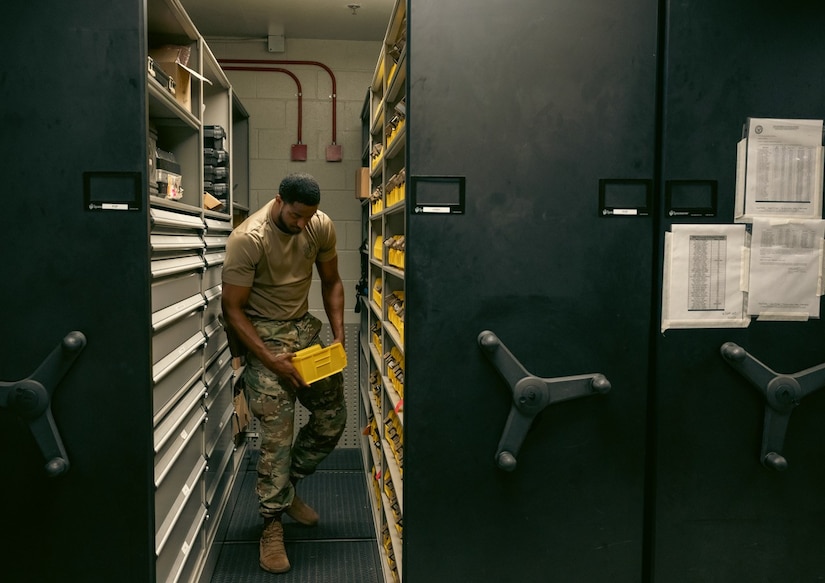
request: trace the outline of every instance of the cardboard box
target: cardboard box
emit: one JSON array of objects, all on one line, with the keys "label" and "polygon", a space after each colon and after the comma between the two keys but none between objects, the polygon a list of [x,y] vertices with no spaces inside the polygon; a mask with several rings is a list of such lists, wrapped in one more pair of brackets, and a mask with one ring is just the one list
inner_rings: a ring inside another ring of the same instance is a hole
[{"label": "cardboard box", "polygon": [[160,68],[174,81],[175,97],[176,101],[188,111],[192,113],[192,97],[191,82],[192,77],[209,82],[209,81],[188,66],[191,50],[190,46],[176,45],[165,45],[150,50],[149,55]]},{"label": "cardboard box", "polygon": [[203,192],[203,208],[219,212],[224,210],[224,203],[219,200],[207,192]]},{"label": "cardboard box", "polygon": [[[232,420],[233,434],[233,438],[236,445],[240,445],[244,440],[244,434],[247,430],[252,418],[245,395],[244,389],[240,389],[233,399],[234,410]],[[234,367],[234,359],[233,360],[233,369]]]},{"label": "cardboard box", "polygon": [[365,200],[370,198],[370,168],[362,167],[357,169],[355,183],[355,198],[358,200]]}]

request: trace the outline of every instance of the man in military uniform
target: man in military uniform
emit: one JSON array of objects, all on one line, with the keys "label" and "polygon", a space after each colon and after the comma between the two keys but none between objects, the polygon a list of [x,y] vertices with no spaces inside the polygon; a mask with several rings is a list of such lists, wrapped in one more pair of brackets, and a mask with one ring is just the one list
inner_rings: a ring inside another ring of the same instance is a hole
[{"label": "man in military uniform", "polygon": [[[249,408],[259,421],[261,434],[256,490],[264,526],[260,544],[260,565],[265,571],[280,573],[289,571],[290,565],[284,546],[281,517],[284,512],[302,525],[313,526],[319,521],[318,514],[295,494],[295,486],[300,479],[314,472],[318,464],[333,450],[344,430],[346,419],[342,372],[308,385],[291,362],[295,352],[318,343],[321,321],[307,311],[313,264],[319,273],[324,309],[332,330],[333,342],[344,343],[343,307],[344,297],[343,285],[338,271],[335,228],[328,216],[319,210],[320,188],[315,179],[306,174],[292,174],[284,178],[274,199],[233,230],[228,239],[223,274],[222,307],[224,322],[232,341],[246,350],[247,362],[242,379],[248,393]],[[296,398],[310,411],[310,418],[293,442]]]}]

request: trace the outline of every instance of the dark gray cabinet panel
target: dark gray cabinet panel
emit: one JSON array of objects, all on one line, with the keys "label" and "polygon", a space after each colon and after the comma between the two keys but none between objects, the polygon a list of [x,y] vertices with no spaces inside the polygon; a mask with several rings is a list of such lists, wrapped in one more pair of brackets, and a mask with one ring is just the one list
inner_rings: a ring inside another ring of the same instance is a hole
[{"label": "dark gray cabinet panel", "polygon": [[[781,474],[761,466],[760,457],[765,401],[753,385],[726,364],[719,353],[723,342],[734,341],[778,373],[794,373],[825,362],[824,329],[821,319],[804,322],[754,322],[746,329],[718,330],[670,330],[658,337],[655,398],[656,488],[654,580],[658,582],[701,581],[813,581],[825,576],[825,562],[822,558],[825,470],[821,461],[825,452],[819,429],[825,410],[825,395],[815,393],[804,399],[791,417],[784,450],[791,467]],[[666,73],[663,79],[662,174],[661,191],[671,180],[709,180],[718,183],[719,216],[703,221],[733,223],[736,149],[746,117],[823,119],[822,99],[825,83],[819,73],[825,45],[817,26],[825,17],[825,6],[801,1],[779,6],[763,2],[668,2]],[[662,214],[662,232],[681,221]]]},{"label": "dark gray cabinet panel", "polygon": [[[0,244],[5,276],[0,291],[4,340],[0,345],[0,506],[5,531],[0,549],[0,578],[8,582],[27,581],[191,581],[203,569],[214,528],[205,528],[206,510],[218,522],[237,468],[231,433],[210,425],[210,452],[205,451],[206,368],[225,343],[213,324],[221,290],[210,278],[209,294],[203,280],[207,264],[219,271],[226,234],[231,231],[231,199],[226,215],[201,209],[203,124],[220,123],[229,128],[233,111],[245,118],[228,82],[179,3],[173,0],[119,1],[43,6],[18,2],[8,7],[10,30],[0,41],[6,59],[0,77],[0,124],[5,128],[0,153],[9,170],[2,200],[4,221]],[[86,343],[54,387],[50,405],[53,424],[61,436],[69,466],[64,474],[51,478],[26,414],[34,383],[23,383],[72,330],[83,334]],[[167,43],[187,44],[193,49],[192,68],[209,78],[191,85],[192,107],[183,107],[147,71],[148,49]],[[188,195],[179,201],[162,200],[149,186],[158,182],[149,169],[155,138],[158,146],[175,153],[182,165]],[[232,370],[228,367],[216,414],[215,424],[226,426],[232,393]],[[206,499],[207,454],[215,453],[218,466],[212,472]],[[212,340],[206,357],[207,329]]]},{"label": "dark gray cabinet panel", "polygon": [[[616,6],[587,2],[521,3],[518,10],[495,2],[474,2],[471,13],[445,2],[409,1],[407,164],[406,337],[404,578],[408,582],[468,579],[504,581],[808,581],[825,576],[822,548],[822,442],[817,436],[825,393],[808,395],[792,415],[784,449],[791,467],[781,474],[760,465],[765,399],[719,355],[722,343],[733,340],[777,372],[793,373],[825,363],[822,322],[754,322],[746,329],[659,330],[664,233],[677,222],[732,223],[737,144],[746,117],[822,118],[820,65],[825,49],[816,28],[825,10],[811,3],[623,1]],[[493,331],[529,372],[540,378],[603,372],[613,386],[607,394],[551,405],[534,418],[511,474],[498,469],[493,459],[513,400],[506,383],[482,353],[477,340],[483,329]],[[719,197],[714,217],[672,218],[664,205],[672,181],[715,183]],[[447,179],[465,179],[464,214],[419,213],[416,187]],[[599,204],[612,202],[637,214],[605,216]]]},{"label": "dark gray cabinet panel", "polygon": [[[0,507],[5,531],[0,551],[3,579],[10,581],[95,581],[105,573],[123,574],[123,582],[153,568],[151,409],[151,340],[148,255],[148,208],[130,211],[89,210],[84,204],[84,172],[117,171],[129,175],[141,193],[147,191],[146,140],[123,137],[147,135],[145,97],[139,89],[146,81],[146,44],[139,24],[145,21],[144,3],[128,1],[40,5],[18,2],[7,7],[10,25],[0,41],[5,58],[0,86],[0,122],[5,129],[0,154],[8,171],[2,200],[4,221],[0,242],[4,274],[0,294],[3,318],[0,358],[0,381],[13,381],[27,377],[70,330],[78,330],[87,337],[87,345],[53,393],[52,410],[71,464],[67,473],[51,480],[44,475],[42,456],[26,426],[7,410],[0,407]],[[105,27],[89,26],[96,22],[107,22]]]},{"label": "dark gray cabinet panel", "polygon": [[[404,576],[407,581],[639,581],[643,569],[645,430],[654,233],[651,216],[603,217],[599,212],[600,180],[653,182],[654,172],[656,73],[656,3],[643,0],[616,5],[592,2],[519,3],[474,2],[470,18],[464,6],[441,2],[410,2],[408,62],[408,193],[406,337]],[[513,399],[507,385],[481,351],[476,337],[485,329],[494,332],[531,374],[547,378],[602,372],[614,386],[610,393],[549,406],[535,418],[511,474],[496,467],[494,457]],[[416,213],[417,189],[442,176],[465,178],[465,214]]]}]

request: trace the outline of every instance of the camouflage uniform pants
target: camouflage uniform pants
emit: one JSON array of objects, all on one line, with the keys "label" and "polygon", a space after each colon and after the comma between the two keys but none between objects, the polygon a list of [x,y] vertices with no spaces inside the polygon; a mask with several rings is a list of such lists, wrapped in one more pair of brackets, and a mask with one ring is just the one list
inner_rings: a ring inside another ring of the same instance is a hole
[{"label": "camouflage uniform pants", "polygon": [[[290,505],[295,494],[294,482],[314,472],[318,464],[334,449],[344,430],[347,414],[343,388],[343,374],[339,373],[318,381],[307,387],[294,388],[287,382],[283,382],[250,353],[243,374],[250,410],[259,422],[261,434],[256,490],[260,503],[260,512],[263,517],[271,517]],[[251,319],[253,325],[266,346],[275,353],[293,352],[319,343],[320,320],[308,313],[300,319],[286,321]],[[300,430],[293,444],[295,406],[296,398],[310,413],[309,420]]]}]

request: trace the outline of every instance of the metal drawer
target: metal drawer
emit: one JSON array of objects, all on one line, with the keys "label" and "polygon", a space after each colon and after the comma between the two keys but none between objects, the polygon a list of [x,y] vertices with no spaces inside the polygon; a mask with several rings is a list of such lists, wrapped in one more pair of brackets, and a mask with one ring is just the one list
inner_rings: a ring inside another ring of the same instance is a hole
[{"label": "metal drawer", "polygon": [[179,230],[186,230],[201,231],[205,229],[207,225],[200,216],[190,215],[178,212],[165,210],[156,208],[150,208],[150,221],[153,231],[165,228]]},{"label": "metal drawer", "polygon": [[205,342],[205,337],[199,331],[182,346],[183,350],[182,354],[174,353],[169,355],[153,367],[153,416],[156,421],[163,416],[185,390],[201,377],[203,370],[203,353],[201,348]]},{"label": "metal drawer", "polygon": [[212,235],[208,233],[203,238],[204,243],[208,253],[212,251],[225,248],[228,237],[227,235]]},{"label": "metal drawer", "polygon": [[[206,415],[197,398],[192,402],[184,398],[183,403],[190,408],[179,418],[175,413],[182,407],[173,409],[171,423],[179,422],[171,431],[164,422],[156,430],[154,477],[156,489],[161,487],[167,479],[172,484],[180,484],[181,501],[175,506],[178,496],[171,496],[172,492],[163,491],[159,500],[163,505],[159,513],[163,518],[156,528],[156,541],[159,551],[176,525],[185,506],[192,497],[201,500],[202,494],[197,485],[193,488],[182,488],[195,470],[202,472],[205,467],[205,459],[202,455],[203,436],[202,427]],[[193,462],[187,465],[184,461]]]},{"label": "metal drawer", "polygon": [[229,422],[225,424],[221,432],[215,442],[211,451],[207,450],[207,467],[204,474],[205,498],[208,507],[212,508],[213,504],[214,492],[224,472],[228,471],[234,473],[234,469],[231,463],[232,457],[234,450],[233,432],[230,413]]},{"label": "metal drawer", "polygon": [[198,548],[198,538],[202,533],[203,524],[206,517],[207,511],[200,497],[192,494],[181,509],[174,524],[166,537],[162,539],[156,538],[156,571],[157,581],[173,583],[179,579],[180,574],[183,570],[191,550]]},{"label": "metal drawer", "polygon": [[156,531],[160,535],[171,527],[171,520],[175,510],[180,507],[195,488],[206,466],[206,462],[203,453],[203,433],[201,429],[206,418],[206,413],[200,405],[206,387],[198,381],[190,390],[155,428],[154,433],[155,467],[155,517]]},{"label": "metal drawer", "polygon": [[[217,465],[215,471],[210,474],[208,468],[205,480],[206,502],[211,520],[206,521],[206,538],[210,543],[214,538],[222,516],[226,508],[227,502],[232,494],[232,487],[238,479],[243,479],[243,473],[239,474],[235,471],[232,461],[234,450],[230,447]],[[228,438],[231,444],[231,434]],[[231,425],[228,432],[231,433]]]},{"label": "metal drawer", "polygon": [[213,380],[212,384],[207,384],[207,393],[204,399],[204,403],[208,411],[217,405],[213,405],[219,398],[227,399],[227,396],[220,397],[222,393],[233,393],[232,389],[234,372],[231,366],[220,368],[220,375]]},{"label": "metal drawer", "polygon": [[215,386],[219,379],[225,375],[227,370],[231,370],[231,356],[228,348],[226,348],[218,354],[220,355],[210,363],[209,363],[204,374],[204,380],[208,390],[214,386]]},{"label": "metal drawer", "polygon": [[[198,312],[202,312],[206,302],[202,294],[199,293],[152,313],[152,325],[156,338],[164,333],[158,331],[167,326],[171,327],[175,321],[196,315]],[[161,355],[154,351],[154,339],[153,341],[153,352],[156,358]]]},{"label": "metal drawer", "polygon": [[200,272],[191,272],[185,274],[174,276],[153,281],[151,291],[152,311],[156,312],[196,295],[200,293],[201,287],[201,276]]},{"label": "metal drawer", "polygon": [[228,345],[228,340],[222,326],[218,320],[213,320],[205,325],[205,332],[207,337],[207,341],[205,351],[205,362],[210,363],[214,356]]},{"label": "metal drawer", "polygon": [[208,235],[220,235],[227,236],[233,229],[231,221],[227,221],[210,218],[205,218],[206,231]]},{"label": "metal drawer", "polygon": [[218,388],[217,393],[209,393],[213,398],[211,404],[206,405],[207,411],[207,418],[204,424],[204,446],[206,452],[210,452],[214,447],[215,442],[222,431],[226,423],[231,423],[232,415],[234,411],[233,398],[232,400],[233,392],[231,386],[231,375],[222,386]]},{"label": "metal drawer", "polygon": [[[201,331],[201,311],[188,309],[202,306],[205,302],[202,296],[196,296],[200,298],[199,304],[193,304],[187,308],[188,314],[181,318],[177,315],[182,312],[173,315],[165,321],[167,325],[154,333],[152,340],[153,364],[156,364],[169,354],[175,352],[185,344],[187,340],[198,334],[203,338]],[[174,306],[167,309],[172,310]]]},{"label": "metal drawer", "polygon": [[153,256],[172,255],[190,255],[192,251],[198,252],[206,247],[206,245],[203,239],[197,234],[153,234],[150,237],[150,243]]},{"label": "metal drawer", "polygon": [[207,303],[204,312],[204,325],[206,326],[211,322],[218,319],[222,312],[221,301],[221,294],[222,290],[220,285],[207,289],[204,293]]},{"label": "metal drawer", "polygon": [[203,258],[195,255],[185,257],[161,259],[153,259],[151,263],[151,272],[153,278],[163,277],[179,273],[191,271],[202,271],[205,266]]},{"label": "metal drawer", "polygon": [[174,578],[170,583],[185,582],[193,582],[193,577],[196,572],[200,573],[203,566],[202,559],[208,548],[206,545],[206,529],[209,522],[209,513],[207,509],[200,523],[200,528],[198,533],[189,545],[185,556],[181,565],[173,570]]},{"label": "metal drawer", "polygon": [[[203,283],[204,289],[210,289],[214,287],[222,285],[221,275],[223,266],[223,261],[225,254],[221,253],[220,256],[220,262],[215,262],[216,257],[213,255],[208,255],[204,258],[207,262],[207,267],[204,273],[204,279]],[[213,261],[212,263],[208,263],[210,257]]]}]

